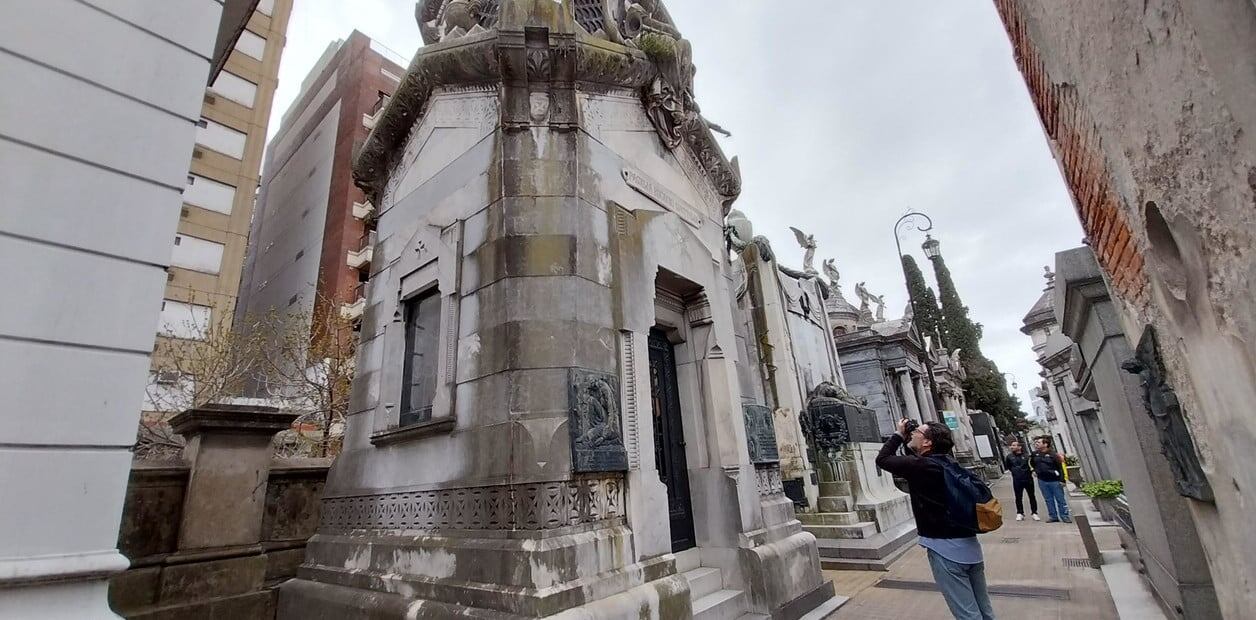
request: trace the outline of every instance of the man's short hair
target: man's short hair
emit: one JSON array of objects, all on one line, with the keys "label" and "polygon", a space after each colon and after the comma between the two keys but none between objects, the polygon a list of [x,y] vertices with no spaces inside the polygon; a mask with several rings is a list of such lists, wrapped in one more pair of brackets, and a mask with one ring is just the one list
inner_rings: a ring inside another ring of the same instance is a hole
[{"label": "man's short hair", "polygon": [[1052,438],[1046,435],[1041,436],[1037,437],[1036,436],[1035,441],[1041,441],[1045,443],[1049,447],[1053,445]]},{"label": "man's short hair", "polygon": [[932,442],[931,453],[942,454],[950,454],[954,445],[953,437],[950,429],[945,424],[934,421],[928,421],[921,425],[921,429],[927,439]]}]

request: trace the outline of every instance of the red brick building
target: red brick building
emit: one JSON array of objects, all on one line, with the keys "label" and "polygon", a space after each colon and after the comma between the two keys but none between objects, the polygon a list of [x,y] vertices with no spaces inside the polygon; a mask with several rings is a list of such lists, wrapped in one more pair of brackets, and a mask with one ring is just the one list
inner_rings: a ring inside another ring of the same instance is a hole
[{"label": "red brick building", "polygon": [[406,72],[396,54],[356,30],[345,39],[331,43],[302,84],[299,96],[282,118],[280,129],[268,145],[240,290],[239,313],[242,317],[274,310],[318,315],[333,310],[351,319],[361,315],[362,284],[368,279],[371,267],[371,238],[373,208],[351,179],[352,158],[371,131],[378,112]]}]

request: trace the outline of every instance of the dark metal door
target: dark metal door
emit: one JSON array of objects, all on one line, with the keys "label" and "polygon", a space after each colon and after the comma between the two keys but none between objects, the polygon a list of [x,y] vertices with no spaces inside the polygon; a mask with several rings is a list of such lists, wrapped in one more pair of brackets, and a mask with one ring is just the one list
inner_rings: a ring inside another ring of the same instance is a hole
[{"label": "dark metal door", "polygon": [[687,471],[687,465],[673,346],[661,330],[652,329],[649,336],[649,353],[656,466],[661,480],[667,487],[672,547],[673,553],[695,547],[693,518]]}]

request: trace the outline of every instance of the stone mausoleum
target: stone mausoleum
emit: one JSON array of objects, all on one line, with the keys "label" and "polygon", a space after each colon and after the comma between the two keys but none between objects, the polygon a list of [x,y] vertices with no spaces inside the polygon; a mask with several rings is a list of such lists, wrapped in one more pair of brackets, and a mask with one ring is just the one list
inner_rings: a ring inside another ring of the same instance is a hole
[{"label": "stone mausoleum", "polygon": [[[792,618],[836,605],[831,584],[822,579],[816,537],[805,531],[783,489],[774,415],[738,372],[746,338],[723,224],[742,182],[735,161],[726,159],[694,100],[689,46],[660,2],[624,0],[427,0],[415,9],[425,42],[357,158],[354,174],[380,213],[345,449],[328,475],[320,525],[296,579],[281,586],[280,618],[687,618]],[[835,370],[831,347],[813,349]],[[810,321],[825,321],[817,298]]]}]

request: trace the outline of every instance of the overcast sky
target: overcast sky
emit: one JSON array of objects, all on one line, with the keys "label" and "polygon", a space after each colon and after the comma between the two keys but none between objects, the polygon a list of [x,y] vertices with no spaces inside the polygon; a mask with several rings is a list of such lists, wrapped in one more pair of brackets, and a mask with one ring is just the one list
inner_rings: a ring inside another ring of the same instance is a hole
[{"label": "overcast sky", "polygon": [[[972,318],[986,326],[982,350],[1005,371],[1015,374],[1026,413],[1032,413],[1027,394],[1040,380],[1028,337],[1019,332],[1022,318],[1043,291],[1042,265],[1053,264],[1055,251],[1079,246],[1083,235],[1014,61],[992,0],[928,0],[804,2],[800,0],[666,0],[681,33],[693,43],[696,96],[705,116],[733,133],[720,141],[728,156],[739,155],[744,189],[735,205],[752,219],[756,233],[768,236],[784,264],[801,267],[802,253],[788,228],[792,225],[814,234],[818,242],[816,266],[825,258],[836,258],[846,296],[855,301],[854,284],[863,280],[873,294],[885,294],[888,318],[901,316],[907,297],[891,231],[895,221],[910,209],[932,216],[935,236]],[[409,60],[421,43],[410,0],[295,0],[270,129],[272,135],[302,80],[329,42],[357,28]],[[932,283],[932,271],[920,252],[922,234],[903,234],[904,251],[913,252]]]}]

